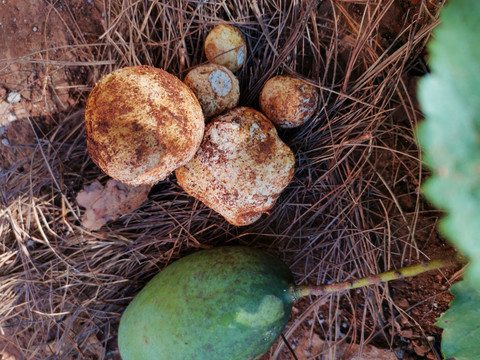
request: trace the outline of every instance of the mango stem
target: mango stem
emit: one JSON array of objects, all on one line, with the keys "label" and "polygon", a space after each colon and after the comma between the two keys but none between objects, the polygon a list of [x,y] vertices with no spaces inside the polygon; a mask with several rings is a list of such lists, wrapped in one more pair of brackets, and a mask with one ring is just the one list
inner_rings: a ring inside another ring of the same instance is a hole
[{"label": "mango stem", "polygon": [[295,286],[293,290],[296,298],[304,297],[309,295],[316,296],[364,287],[370,285],[378,285],[389,281],[418,275],[430,271],[465,263],[465,259],[459,257],[451,256],[449,257],[441,258],[428,261],[394,270],[391,270],[380,274],[368,276],[360,279],[353,280],[336,283],[319,285],[318,286],[302,285]]}]

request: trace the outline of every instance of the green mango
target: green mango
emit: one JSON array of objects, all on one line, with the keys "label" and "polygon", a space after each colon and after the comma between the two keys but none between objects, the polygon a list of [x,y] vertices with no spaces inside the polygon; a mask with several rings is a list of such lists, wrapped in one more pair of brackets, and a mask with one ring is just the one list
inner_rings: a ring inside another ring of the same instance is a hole
[{"label": "green mango", "polygon": [[171,264],[153,278],[140,292],[129,305],[121,318],[118,337],[119,350],[123,360],[241,360],[254,359],[262,355],[273,345],[288,321],[293,303],[296,299],[292,274],[286,265],[275,257],[261,250],[245,247],[232,246],[202,250],[187,256]]}]

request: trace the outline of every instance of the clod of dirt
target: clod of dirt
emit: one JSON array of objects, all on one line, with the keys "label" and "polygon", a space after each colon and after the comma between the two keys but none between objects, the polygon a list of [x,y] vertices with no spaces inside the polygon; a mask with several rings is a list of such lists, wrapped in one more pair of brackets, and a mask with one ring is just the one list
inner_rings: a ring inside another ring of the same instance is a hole
[{"label": "clod of dirt", "polygon": [[14,121],[13,115],[9,112],[7,112],[7,117],[3,118],[7,120],[12,119],[12,121],[5,124],[2,121],[2,104],[7,104],[7,102],[2,102],[0,98],[0,159],[4,168],[8,169],[15,166],[18,170],[26,170],[30,165],[30,160],[35,148],[35,135],[31,125],[26,119]]}]

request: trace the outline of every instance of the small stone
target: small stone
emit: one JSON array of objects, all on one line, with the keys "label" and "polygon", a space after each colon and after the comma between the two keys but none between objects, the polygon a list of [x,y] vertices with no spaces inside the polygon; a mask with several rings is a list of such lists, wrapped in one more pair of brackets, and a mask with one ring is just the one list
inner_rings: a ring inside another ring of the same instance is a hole
[{"label": "small stone", "polygon": [[7,100],[8,102],[14,104],[12,103],[17,103],[21,101],[21,95],[19,93],[15,92],[10,92],[8,95]]},{"label": "small stone", "polygon": [[14,121],[18,119],[17,118],[16,114],[12,111],[10,111],[9,113],[8,111],[7,118],[7,122],[9,123]]}]

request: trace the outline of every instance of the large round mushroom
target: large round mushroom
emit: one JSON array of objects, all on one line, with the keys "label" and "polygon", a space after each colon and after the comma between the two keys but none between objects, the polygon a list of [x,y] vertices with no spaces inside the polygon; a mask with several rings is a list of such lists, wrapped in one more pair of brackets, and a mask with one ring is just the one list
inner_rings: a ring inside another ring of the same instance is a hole
[{"label": "large round mushroom", "polygon": [[272,208],[280,194],[292,179],[294,171],[294,156],[292,151],[279,137],[273,124],[260,112],[246,107],[240,107],[231,110],[215,118],[206,127],[204,138],[200,147],[195,156],[186,165],[179,168],[175,171],[179,185],[188,193],[222,215],[230,223],[237,226],[250,224],[257,220],[262,214]]},{"label": "large round mushroom", "polygon": [[123,183],[135,186],[155,183],[162,180],[178,167],[189,161],[198,149],[204,133],[204,118],[201,106],[190,88],[174,76],[163,70],[148,66],[133,66],[117,70],[103,77],[95,86],[87,100],[85,115],[87,146],[91,158],[106,174]]}]

